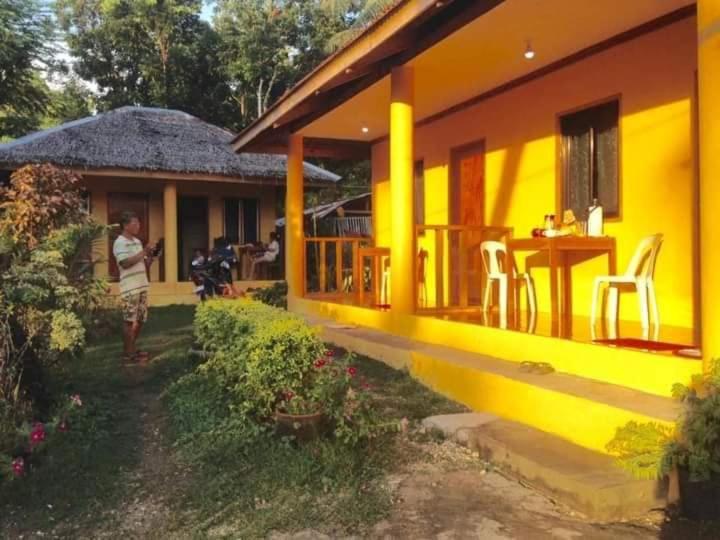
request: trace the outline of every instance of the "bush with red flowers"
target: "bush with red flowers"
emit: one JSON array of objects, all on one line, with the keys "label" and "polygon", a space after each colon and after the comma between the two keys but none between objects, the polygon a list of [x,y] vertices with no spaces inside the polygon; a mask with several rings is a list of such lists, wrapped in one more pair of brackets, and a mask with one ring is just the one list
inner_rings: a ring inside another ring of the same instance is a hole
[{"label": "bush with red flowers", "polygon": [[[195,332],[198,341],[209,354],[209,358],[193,373],[180,380],[167,391],[171,409],[175,407],[180,416],[193,414],[193,406],[182,398],[186,387],[195,384],[217,388],[223,394],[219,401],[226,404],[231,412],[232,431],[238,438],[250,444],[260,435],[274,432],[277,412],[295,415],[321,414],[326,417],[336,438],[351,444],[371,438],[386,428],[375,413],[370,395],[360,379],[351,355],[337,359],[319,337],[317,331],[296,315],[250,300],[243,299],[231,301],[208,301],[197,308]],[[228,429],[218,435],[225,437]]]},{"label": "bush with red flowers", "polygon": [[32,466],[36,466],[40,457],[47,449],[56,434],[66,434],[70,429],[70,418],[77,418],[79,411],[82,406],[82,401],[79,395],[73,395],[62,400],[58,409],[53,419],[47,422],[39,422],[27,423],[18,428],[15,435],[14,448],[6,449],[4,454],[0,448],[0,481],[16,478],[24,477]]}]

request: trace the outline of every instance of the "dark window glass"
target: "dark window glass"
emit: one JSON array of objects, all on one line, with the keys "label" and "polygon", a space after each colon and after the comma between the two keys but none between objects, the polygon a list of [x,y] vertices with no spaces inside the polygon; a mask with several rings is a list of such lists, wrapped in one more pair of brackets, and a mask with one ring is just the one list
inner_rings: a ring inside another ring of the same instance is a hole
[{"label": "dark window glass", "polygon": [[586,217],[587,209],[596,197],[603,207],[605,216],[617,216],[619,211],[618,166],[618,133],[619,101],[615,100],[607,103],[562,116],[560,120],[563,146],[563,200],[565,209],[571,209],[580,220]]},{"label": "dark window glass", "polygon": [[239,199],[225,199],[224,216],[224,235],[231,243],[235,244],[239,243],[240,222]]},{"label": "dark window glass", "polygon": [[259,228],[258,223],[259,219],[258,202],[256,199],[243,199],[243,243],[253,243],[259,241]]},{"label": "dark window glass", "polygon": [[417,160],[414,165],[414,183],[415,193],[414,197],[415,203],[415,224],[419,224],[421,225],[425,224],[425,200],[424,161],[422,160]]},{"label": "dark window glass", "polygon": [[231,243],[238,244],[253,243],[259,241],[259,205],[257,199],[226,199],[224,213],[224,235],[228,238]]}]

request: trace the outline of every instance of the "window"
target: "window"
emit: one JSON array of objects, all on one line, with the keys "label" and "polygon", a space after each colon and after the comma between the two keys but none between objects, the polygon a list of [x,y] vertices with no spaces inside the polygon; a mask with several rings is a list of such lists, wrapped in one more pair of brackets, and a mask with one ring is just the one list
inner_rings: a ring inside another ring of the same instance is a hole
[{"label": "window", "polygon": [[225,199],[224,220],[224,234],[231,243],[238,244],[253,243],[259,240],[259,207],[257,199],[233,199]]},{"label": "window", "polygon": [[424,160],[419,160],[414,163],[414,180],[415,222],[416,225],[425,225],[425,195]]},{"label": "window", "polygon": [[562,137],[563,175],[563,199],[564,209],[572,209],[578,219],[585,219],[588,208],[596,197],[604,209],[604,215],[613,217],[619,215],[618,162],[618,133],[619,101],[615,100],[607,103],[562,116],[560,120]]}]

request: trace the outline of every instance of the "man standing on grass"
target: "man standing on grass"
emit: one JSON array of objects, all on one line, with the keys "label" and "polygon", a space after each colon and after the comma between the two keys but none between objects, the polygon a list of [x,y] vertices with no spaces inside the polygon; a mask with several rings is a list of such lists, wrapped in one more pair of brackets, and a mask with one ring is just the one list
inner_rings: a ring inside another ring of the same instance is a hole
[{"label": "man standing on grass", "polygon": [[115,241],[113,247],[113,253],[118,264],[120,280],[119,284],[123,314],[124,325],[123,329],[124,347],[123,363],[145,362],[148,358],[148,353],[137,350],[136,343],[144,322],[147,320],[148,308],[148,296],[149,284],[147,272],[153,260],[154,244],[148,244],[143,248],[141,240],[136,237],[140,230],[140,222],[138,217],[135,213],[127,211],[121,215],[120,225],[122,232]]}]

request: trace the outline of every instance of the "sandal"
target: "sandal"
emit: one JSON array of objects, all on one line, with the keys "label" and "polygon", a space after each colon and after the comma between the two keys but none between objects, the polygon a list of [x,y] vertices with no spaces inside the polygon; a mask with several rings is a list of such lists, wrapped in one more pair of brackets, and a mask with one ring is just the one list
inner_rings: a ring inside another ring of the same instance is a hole
[{"label": "sandal", "polygon": [[150,356],[148,352],[144,351],[138,351],[134,354],[134,358],[136,362],[141,364],[146,363],[149,359]]},{"label": "sandal", "polygon": [[134,354],[123,354],[121,362],[123,366],[132,366],[137,365],[138,361],[136,355]]}]

